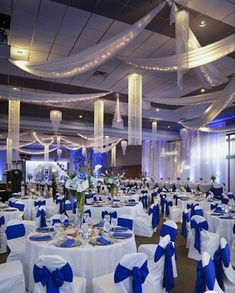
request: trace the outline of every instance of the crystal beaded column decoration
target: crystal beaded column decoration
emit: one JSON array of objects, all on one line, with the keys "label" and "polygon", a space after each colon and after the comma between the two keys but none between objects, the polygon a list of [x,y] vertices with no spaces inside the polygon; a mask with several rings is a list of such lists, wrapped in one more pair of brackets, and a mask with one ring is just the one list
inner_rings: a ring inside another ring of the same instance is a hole
[{"label": "crystal beaded column decoration", "polygon": [[13,139],[7,138],[7,169],[9,170],[11,169],[12,161],[12,140]]},{"label": "crystal beaded column decoration", "polygon": [[111,150],[111,166],[115,167],[116,165],[116,144]]},{"label": "crystal beaded column decoration", "polygon": [[53,110],[51,111],[50,112],[50,119],[52,123],[54,133],[57,133],[58,132],[59,126],[62,120],[62,113],[61,111]]},{"label": "crystal beaded column decoration", "polygon": [[150,158],[151,162],[152,162],[150,166],[153,168],[150,168],[150,174],[153,178],[156,172],[157,164],[157,143],[156,145],[157,139],[157,121],[153,121],[152,124],[152,142],[151,147]]},{"label": "crystal beaded column decoration", "polygon": [[[187,11],[179,9],[176,13],[175,31],[176,39],[176,46],[177,68],[177,82],[179,89],[183,90],[183,75],[188,68],[188,54],[189,26],[189,14]],[[186,58],[185,56],[186,53]]]},{"label": "crystal beaded column decoration", "polygon": [[97,100],[94,104],[94,149],[99,152],[102,152],[103,150],[104,136],[104,101],[100,100]]},{"label": "crystal beaded column decoration", "polygon": [[123,129],[123,120],[120,113],[120,105],[119,100],[119,96],[117,93],[117,97],[115,110],[114,117],[112,121],[112,127],[115,128],[119,129]]},{"label": "crystal beaded column decoration", "polygon": [[152,142],[156,142],[157,138],[157,121],[153,121],[152,124]]},{"label": "crystal beaded column decoration", "polygon": [[134,73],[135,74],[129,74],[128,79],[128,145],[141,145],[142,143],[142,76],[143,75]]},{"label": "crystal beaded column decoration", "polygon": [[123,154],[124,157],[126,153],[127,144],[127,141],[126,140],[122,140],[121,143],[122,150]]},{"label": "crystal beaded column decoration", "polygon": [[16,100],[9,100],[8,117],[8,139],[10,139],[12,144],[12,158],[13,160],[17,160],[18,158],[19,142],[20,124],[20,101]]}]

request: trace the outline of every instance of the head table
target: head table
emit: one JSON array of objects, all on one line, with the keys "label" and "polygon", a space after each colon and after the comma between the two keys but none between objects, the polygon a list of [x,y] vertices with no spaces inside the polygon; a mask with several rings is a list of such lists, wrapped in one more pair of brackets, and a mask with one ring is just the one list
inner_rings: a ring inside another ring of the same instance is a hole
[{"label": "head table", "polygon": [[122,204],[115,206],[116,205],[104,204],[100,204],[98,203],[90,205],[85,205],[84,211],[85,209],[85,211],[89,209],[91,210],[91,217],[94,218],[101,218],[102,211],[114,212],[115,211],[117,212],[117,216],[123,215],[123,214],[132,216],[133,218],[140,215],[144,213],[143,206],[141,202],[138,202],[137,204],[133,206],[133,205],[128,206],[128,204]]},{"label": "head table", "polygon": [[83,240],[82,246],[65,248],[55,246],[55,240],[45,241],[33,241],[29,239],[30,233],[26,241],[26,252],[25,256],[26,274],[26,282],[28,286],[29,292],[33,292],[34,283],[33,276],[33,267],[36,259],[42,255],[59,255],[69,262],[72,268],[74,276],[86,277],[87,281],[87,293],[93,292],[92,285],[92,278],[113,272],[121,259],[126,254],[136,252],[136,245],[134,235],[131,236],[131,238],[119,240],[115,239],[113,244],[103,246],[93,245],[86,241]]}]

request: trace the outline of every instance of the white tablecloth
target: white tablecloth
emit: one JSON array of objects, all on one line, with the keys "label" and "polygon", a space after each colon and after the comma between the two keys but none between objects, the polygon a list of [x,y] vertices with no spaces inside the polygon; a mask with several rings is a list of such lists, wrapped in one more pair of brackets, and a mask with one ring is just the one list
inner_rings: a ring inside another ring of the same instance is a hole
[{"label": "white tablecloth", "polygon": [[235,223],[235,218],[231,219],[222,219],[218,217],[220,216],[212,216],[210,211],[206,213],[206,218],[208,222],[209,226],[209,231],[219,234],[220,236],[226,239],[231,249],[232,245],[233,237],[235,237],[233,233],[233,226]]},{"label": "white tablecloth", "polygon": [[72,268],[74,276],[79,276],[87,278],[87,293],[93,292],[92,287],[92,278],[113,272],[118,264],[120,260],[125,254],[132,253],[136,252],[136,245],[134,235],[130,239],[122,240],[117,243],[107,246],[92,246],[88,243],[85,247],[65,248],[61,248],[50,245],[46,242],[41,242],[31,241],[27,238],[26,245],[26,250],[27,252],[25,256],[26,268],[26,281],[29,286],[29,292],[32,292],[34,284],[33,277],[33,268],[35,260],[41,255],[59,255],[69,262]]},{"label": "white tablecloth", "polygon": [[91,217],[94,218],[101,218],[102,211],[105,211],[112,212],[116,211],[118,216],[122,215],[123,214],[127,214],[133,217],[133,218],[140,215],[144,213],[143,206],[141,202],[140,201],[137,205],[133,206],[123,206],[116,208],[117,207],[107,206],[97,207],[89,205],[85,205],[84,210],[90,209],[91,211]]},{"label": "white tablecloth", "polygon": [[140,195],[138,194],[135,194],[131,195],[125,195],[115,196],[114,199],[117,199],[121,202],[128,202],[128,200],[133,199],[137,202],[139,201],[139,199]]},{"label": "white tablecloth", "polygon": [[34,207],[34,202],[40,200],[46,200],[46,207],[48,206],[52,206],[53,204],[53,199],[52,197],[50,198],[45,198],[47,199],[42,198],[32,199],[33,198],[23,199],[18,199],[21,201],[25,204],[24,217],[25,220],[32,220],[32,210]]},{"label": "white tablecloth", "polygon": [[211,210],[211,204],[219,203],[221,201],[215,201],[211,202],[205,201],[197,201],[191,198],[192,199],[186,200],[184,200],[178,199],[178,205],[180,209],[181,207],[182,211],[187,208],[187,204],[193,204],[191,203],[196,204],[197,202],[202,209],[203,209],[204,215],[204,217],[206,212]]}]

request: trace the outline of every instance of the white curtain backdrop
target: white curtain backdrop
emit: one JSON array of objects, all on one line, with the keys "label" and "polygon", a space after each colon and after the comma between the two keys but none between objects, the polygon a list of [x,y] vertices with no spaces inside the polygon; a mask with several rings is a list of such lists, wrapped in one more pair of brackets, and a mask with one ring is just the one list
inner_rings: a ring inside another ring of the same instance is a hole
[{"label": "white curtain backdrop", "polygon": [[202,177],[204,182],[210,182],[211,175],[218,176],[215,181],[227,184],[227,161],[226,157],[227,153],[227,147],[225,133],[207,133],[190,130],[187,141],[187,145],[185,148],[181,148],[181,142],[180,145],[180,150],[177,155],[161,156],[162,147],[164,148],[166,153],[169,152],[176,151],[179,146],[173,143],[168,143],[165,141],[158,141],[154,144],[149,140],[143,141],[142,150],[142,174],[158,179],[162,177],[166,180],[169,178],[174,181],[179,175],[183,181],[188,177],[193,181],[199,181]]}]

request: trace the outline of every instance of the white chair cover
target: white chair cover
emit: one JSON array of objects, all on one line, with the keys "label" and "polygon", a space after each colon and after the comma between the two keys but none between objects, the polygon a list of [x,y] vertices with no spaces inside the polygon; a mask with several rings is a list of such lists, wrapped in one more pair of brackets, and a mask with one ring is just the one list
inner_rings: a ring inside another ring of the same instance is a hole
[{"label": "white chair cover", "polygon": [[0,264],[0,292],[5,293],[24,293],[26,292],[25,287],[25,283],[23,270],[22,265],[19,261],[11,261],[11,262]]},{"label": "white chair cover", "polygon": [[212,183],[199,183],[199,188],[201,192],[205,192],[205,193],[209,191],[211,189],[212,185]]},{"label": "white chair cover", "polygon": [[10,253],[7,258],[7,262],[16,260],[20,260],[21,261],[23,266],[24,266],[25,258],[25,246],[26,242],[25,233],[25,228],[23,224],[20,220],[10,220],[7,224],[6,232],[7,244],[10,250]]},{"label": "white chair cover", "polygon": [[[38,257],[34,264],[40,268],[42,268],[44,265],[51,273],[57,269],[60,269],[67,264],[67,261],[66,261],[61,257],[57,255],[45,255]],[[60,293],[85,293],[86,291],[86,279],[84,278],[73,277],[73,282],[68,282],[64,281],[63,285],[60,288]],[[42,282],[36,282],[34,288],[34,293],[47,293],[46,286],[45,287],[40,283]]]},{"label": "white chair cover", "polygon": [[[201,256],[204,251],[207,251],[211,257],[213,257],[216,250],[218,249],[220,236],[218,234],[210,232],[204,229],[200,231],[200,233],[201,253],[199,253],[197,249],[194,247],[195,239],[195,229],[190,229],[188,237],[190,238],[189,241],[189,248],[188,257],[197,260],[201,260]],[[198,224],[204,222],[208,223],[207,222],[205,218],[201,216],[197,215],[196,215],[191,218],[191,224],[193,220]]]}]

